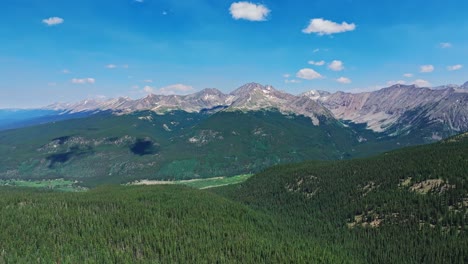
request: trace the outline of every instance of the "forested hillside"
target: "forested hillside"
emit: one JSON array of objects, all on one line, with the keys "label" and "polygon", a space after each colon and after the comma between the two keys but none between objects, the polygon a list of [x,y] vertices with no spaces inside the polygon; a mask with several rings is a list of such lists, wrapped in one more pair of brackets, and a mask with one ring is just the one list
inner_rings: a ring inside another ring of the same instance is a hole
[{"label": "forested hillside", "polygon": [[110,261],[121,263],[340,263],[466,263],[468,259],[468,183],[468,133],[435,144],[408,148],[386,153],[370,158],[342,161],[316,161],[274,167],[252,177],[242,184],[205,190],[198,190],[176,185],[154,186],[109,186],[78,193],[66,193],[2,187],[0,193],[0,263],[79,263],[88,262],[102,263]]},{"label": "forested hillside", "polygon": [[196,263],[261,263],[265,262],[284,263],[288,262],[301,263],[313,262],[334,263],[352,263],[356,261],[338,248],[325,248],[312,239],[291,232],[274,217],[261,212],[256,212],[248,207],[211,193],[180,186],[153,186],[149,187],[103,187],[84,193],[64,193],[0,188],[0,263]]},{"label": "forested hillside", "polygon": [[217,188],[216,192],[247,205],[252,208],[278,217],[285,226],[330,245],[339,245],[365,259],[369,263],[467,263],[468,256],[468,134],[464,134],[436,144],[409,148],[383,154],[372,158],[333,162],[308,162],[300,164],[274,167],[253,177],[241,185]]},{"label": "forested hillside", "polygon": [[105,183],[121,184],[141,179],[178,180],[227,176],[258,172],[270,166],[313,159],[324,160],[346,159],[373,154],[407,145],[424,143],[413,139],[382,137],[361,127],[348,127],[332,119],[323,119],[319,126],[314,125],[310,118],[303,116],[285,115],[277,111],[264,111],[246,112],[238,111],[213,113],[209,112],[191,113],[176,110],[162,116],[150,111],[145,111],[126,115],[113,115],[109,113],[100,113],[89,117],[0,132],[0,155],[5,158],[0,160],[0,179],[43,180],[61,178],[80,182],[85,186],[95,186]]}]

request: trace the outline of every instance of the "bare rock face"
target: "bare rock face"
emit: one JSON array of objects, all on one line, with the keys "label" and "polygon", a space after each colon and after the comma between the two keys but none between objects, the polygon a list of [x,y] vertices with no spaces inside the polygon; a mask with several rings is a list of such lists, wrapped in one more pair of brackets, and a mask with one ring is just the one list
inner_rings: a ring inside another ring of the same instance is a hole
[{"label": "bare rock face", "polygon": [[295,96],[275,89],[271,86],[264,86],[255,83],[251,83],[243,86],[231,93],[228,102],[230,105],[227,110],[233,110],[256,111],[268,109],[274,109],[278,110],[284,114],[291,114],[302,115],[311,118],[315,125],[320,125],[319,117],[333,118],[333,115],[324,107],[320,103],[303,96]]},{"label": "bare rock face", "polygon": [[334,119],[333,114],[318,102],[302,96],[297,96],[277,90],[271,86],[264,86],[257,83],[250,83],[241,87],[227,95],[216,89],[210,88],[193,94],[185,95],[162,95],[150,94],[143,98],[135,100],[128,98],[120,98],[100,101],[98,100],[88,100],[73,104],[56,104],[46,107],[47,109],[64,110],[73,113],[87,111],[104,111],[108,110],[123,113],[129,113],[137,111],[151,110],[157,113],[165,113],[170,111],[179,110],[189,112],[198,112],[205,110],[218,108],[225,111],[246,111],[277,110],[284,114],[291,114],[302,115],[310,118],[315,125],[319,125],[321,117],[330,119]]},{"label": "bare rock face", "polygon": [[467,89],[468,91],[468,82],[466,82],[459,88],[463,89]]},{"label": "bare rock face", "polygon": [[263,86],[259,84],[255,83],[250,83],[241,87],[234,91],[230,95],[230,101],[232,101],[229,107],[233,109],[250,110],[258,110],[272,108],[282,108],[286,103],[295,99],[293,95],[279,91],[275,89],[271,86]]},{"label": "bare rock face", "polygon": [[[420,88],[414,85],[396,85],[373,92],[355,93],[336,92],[332,94],[324,91],[310,91],[297,96],[277,90],[272,86],[255,83],[249,83],[237,89],[229,94],[225,94],[216,89],[205,89],[196,93],[187,95],[159,95],[151,94],[143,98],[135,100],[123,97],[109,100],[87,100],[73,104],[57,104],[51,105],[46,109],[63,110],[70,112],[97,111],[114,111],[122,114],[140,111],[148,110],[163,114],[169,111],[179,110],[189,112],[199,112],[204,110],[213,109],[217,111],[249,111],[276,110],[287,115],[294,114],[309,117],[315,125],[319,125],[321,118],[345,120],[360,124],[365,124],[370,129],[376,132],[385,132],[396,134],[415,129],[438,126],[450,133],[468,131],[468,82],[460,86],[452,85],[442,86],[435,88]],[[435,133],[433,137],[438,138],[442,136]]]},{"label": "bare rock face", "polygon": [[310,91],[303,93],[299,96],[303,97],[307,97],[313,100],[324,100],[328,98],[331,94],[330,92],[318,90],[310,90]]},{"label": "bare rock face", "polygon": [[384,132],[391,128],[399,130],[409,129],[417,123],[425,122],[438,123],[455,132],[468,131],[468,91],[461,87],[468,86],[468,82],[458,88],[449,87],[441,89],[419,88],[413,85],[396,85],[373,92],[361,93],[356,94],[340,92],[325,96],[321,96],[315,100],[322,102],[334,115],[338,119],[367,124],[367,127],[377,132]]}]

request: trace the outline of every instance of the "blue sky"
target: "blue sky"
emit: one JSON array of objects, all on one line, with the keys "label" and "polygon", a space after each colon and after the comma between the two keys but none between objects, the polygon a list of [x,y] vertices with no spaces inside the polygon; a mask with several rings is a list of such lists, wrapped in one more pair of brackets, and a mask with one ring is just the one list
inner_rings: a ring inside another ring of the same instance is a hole
[{"label": "blue sky", "polygon": [[458,0],[431,1],[415,0],[410,1],[396,0],[314,0],[292,1],[269,0],[254,2],[215,0],[2,0],[0,4],[0,79],[0,108],[41,106],[58,101],[75,101],[87,98],[127,96],[138,98],[149,92],[160,93],[190,93],[210,86],[228,92],[247,82],[261,82],[295,94],[313,89],[333,91],[362,91],[375,89],[397,82],[437,85],[451,83],[460,84],[468,80],[468,20],[466,16],[468,1]]}]

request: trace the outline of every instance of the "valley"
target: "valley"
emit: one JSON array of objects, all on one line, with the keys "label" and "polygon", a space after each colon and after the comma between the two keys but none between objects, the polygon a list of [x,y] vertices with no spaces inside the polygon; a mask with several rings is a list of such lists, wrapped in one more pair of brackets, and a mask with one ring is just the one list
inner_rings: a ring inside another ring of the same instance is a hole
[{"label": "valley", "polygon": [[[118,109],[104,108],[101,103],[68,106],[64,113],[74,117],[0,131],[0,225],[7,232],[0,233],[0,262],[30,262],[36,259],[72,263],[87,261],[100,262],[113,259],[119,262],[146,263],[163,262],[286,263],[467,263],[468,185],[468,134],[458,132],[465,131],[467,92],[452,87],[435,90],[410,86],[393,86],[374,93],[356,94],[313,92],[295,96],[258,84],[247,84],[228,96],[212,89],[184,97],[149,96],[136,103],[128,101]],[[408,96],[424,98],[409,101],[407,106],[402,100]]]},{"label": "valley", "polygon": [[[7,158],[0,160],[0,179],[38,180],[56,178],[82,182],[86,188],[108,183],[121,184],[143,179],[175,181],[256,173],[271,166],[309,160],[338,160],[369,156],[397,148],[434,142],[467,130],[468,121],[468,93],[462,88],[431,89],[397,85],[371,93],[355,94],[312,92],[296,96],[256,83],[249,83],[226,95],[215,89],[207,89],[191,95],[181,96],[150,95],[138,100],[123,99],[103,101],[86,101],[75,104],[59,104],[48,107],[49,111],[62,111],[73,118],[20,128],[0,131],[0,154]],[[414,97],[421,98],[411,101],[401,99]],[[447,116],[439,113],[453,113]],[[86,115],[80,118],[76,115]]]},{"label": "valley", "polygon": [[199,190],[181,185],[121,186],[103,186],[84,192],[60,192],[42,189],[0,187],[0,228],[5,231],[0,233],[1,262],[30,262],[40,257],[43,261],[76,262],[87,261],[98,262],[114,259],[119,261],[145,263],[162,262],[193,262],[213,260],[228,263],[245,262],[350,263],[453,263],[465,263],[468,253],[467,221],[468,209],[467,198],[468,142],[466,133],[438,143],[396,150],[368,158],[343,161],[312,161],[273,167],[251,177],[242,183]]},{"label": "valley", "polygon": [[0,264],[54,263],[58,264],[131,263],[302,264],[468,264],[468,79],[468,1],[383,0],[377,1],[333,0],[322,1],[108,0],[67,1],[9,0],[0,2],[0,152]]}]

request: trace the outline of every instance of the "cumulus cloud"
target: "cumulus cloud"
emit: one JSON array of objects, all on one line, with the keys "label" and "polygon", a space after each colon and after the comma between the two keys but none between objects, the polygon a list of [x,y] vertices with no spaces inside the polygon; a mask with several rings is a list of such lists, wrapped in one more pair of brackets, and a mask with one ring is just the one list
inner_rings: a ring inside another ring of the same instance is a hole
[{"label": "cumulus cloud", "polygon": [[402,75],[405,76],[403,77],[410,78],[414,76],[412,73],[406,73]]},{"label": "cumulus cloud", "polygon": [[440,47],[445,49],[446,48],[451,48],[452,46],[452,44],[447,42],[442,42],[441,44],[440,42]]},{"label": "cumulus cloud", "polygon": [[106,68],[110,69],[114,69],[119,68],[128,69],[129,67],[129,65],[128,64],[120,65],[113,64],[109,64],[105,66]]},{"label": "cumulus cloud", "polygon": [[431,83],[425,80],[422,79],[418,79],[414,81],[413,84],[419,87],[430,87],[431,85]]},{"label": "cumulus cloud", "polygon": [[353,23],[342,22],[341,24],[329,20],[325,20],[322,18],[314,18],[316,19],[311,19],[309,24],[306,28],[302,30],[303,33],[308,34],[315,33],[319,35],[328,35],[350,31],[352,31],[356,29],[356,25]]},{"label": "cumulus cloud", "polygon": [[285,83],[290,84],[302,83],[300,82],[302,81],[295,79],[287,79],[286,78]]},{"label": "cumulus cloud", "polygon": [[47,26],[52,26],[62,24],[64,21],[64,19],[59,17],[49,17],[51,18],[43,19],[42,21],[43,23],[49,25]]},{"label": "cumulus cloud", "polygon": [[455,71],[459,70],[463,68],[463,65],[459,64],[456,65],[448,66],[447,65],[447,70],[451,71]]},{"label": "cumulus cloud", "polygon": [[80,78],[82,79],[77,78],[73,78],[71,81],[72,83],[77,84],[93,84],[95,83],[95,79],[93,78]]},{"label": "cumulus cloud", "polygon": [[323,76],[314,70],[313,69],[305,68],[297,72],[296,77],[303,79],[310,80],[316,79],[323,78]]},{"label": "cumulus cloud", "polygon": [[345,77],[341,77],[335,80],[338,82],[344,84],[350,84],[352,82],[351,79]]},{"label": "cumulus cloud", "polygon": [[193,87],[188,85],[180,84],[173,84],[175,85],[171,85],[158,89],[158,93],[166,95],[180,94],[184,94],[193,90]]},{"label": "cumulus cloud", "polygon": [[143,88],[143,92],[150,94],[155,93],[155,88],[154,88],[150,86],[146,86]]},{"label": "cumulus cloud", "polygon": [[321,66],[325,65],[325,61],[321,60],[322,61],[309,61],[308,64],[317,66]]},{"label": "cumulus cloud", "polygon": [[338,60],[334,60],[330,63],[329,63],[328,67],[330,70],[337,71],[342,71],[344,69],[344,65],[342,61]]},{"label": "cumulus cloud", "polygon": [[434,71],[434,66],[432,65],[424,65],[420,66],[420,72],[423,73],[429,73]]},{"label": "cumulus cloud", "polygon": [[265,21],[270,11],[265,5],[250,3],[252,2],[241,1],[243,2],[236,2],[231,4],[230,9],[230,13],[234,19],[238,20],[241,19],[252,21]]}]

